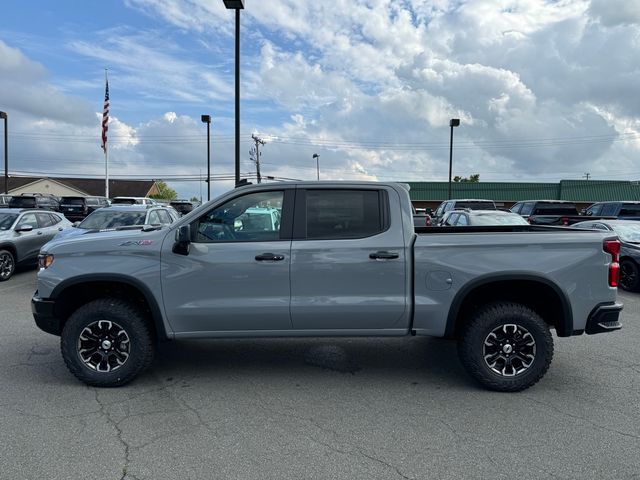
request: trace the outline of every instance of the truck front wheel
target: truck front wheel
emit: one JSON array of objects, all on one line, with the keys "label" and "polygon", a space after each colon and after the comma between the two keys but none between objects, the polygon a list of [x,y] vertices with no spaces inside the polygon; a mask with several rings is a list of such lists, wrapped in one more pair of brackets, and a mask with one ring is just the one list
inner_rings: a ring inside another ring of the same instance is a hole
[{"label": "truck front wheel", "polygon": [[553,340],[547,324],[536,312],[520,304],[508,302],[497,302],[482,307],[464,324],[458,340],[458,352],[462,363],[469,374],[484,386],[492,390],[510,392],[521,391],[533,385],[541,379],[549,368],[553,355]]},{"label": "truck front wheel", "polygon": [[152,334],[143,314],[133,305],[125,301],[109,298],[104,298],[89,302],[76,310],[65,323],[61,336],[61,350],[65,363],[73,375],[90,386],[109,387],[121,386],[131,381],[152,364],[155,348]]}]

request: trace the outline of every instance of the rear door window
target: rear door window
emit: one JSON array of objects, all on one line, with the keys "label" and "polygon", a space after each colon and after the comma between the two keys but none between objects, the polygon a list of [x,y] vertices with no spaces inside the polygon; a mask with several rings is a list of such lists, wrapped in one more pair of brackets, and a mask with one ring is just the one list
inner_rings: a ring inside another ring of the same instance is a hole
[{"label": "rear door window", "polygon": [[361,238],[372,236],[382,232],[387,229],[386,220],[386,196],[380,190],[328,190],[319,190],[311,189],[306,191],[306,239],[338,239]]},{"label": "rear door window", "polygon": [[46,213],[39,213],[37,214],[36,214],[38,221],[38,223],[40,228],[44,228],[49,227],[54,225],[54,223],[52,220],[51,215],[50,215]]},{"label": "rear door window", "polygon": [[603,204],[595,204],[591,206],[585,211],[585,215],[592,216],[597,216],[601,215],[602,207],[603,209]]},{"label": "rear door window", "polygon": [[619,213],[619,216],[640,216],[640,204],[623,204]]},{"label": "rear door window", "polygon": [[616,204],[607,204],[603,207],[602,211],[600,215],[605,216],[614,216],[616,212],[618,205]]},{"label": "rear door window", "polygon": [[522,204],[520,214],[524,216],[528,216],[532,214],[531,213],[533,209],[533,203],[530,202]]}]

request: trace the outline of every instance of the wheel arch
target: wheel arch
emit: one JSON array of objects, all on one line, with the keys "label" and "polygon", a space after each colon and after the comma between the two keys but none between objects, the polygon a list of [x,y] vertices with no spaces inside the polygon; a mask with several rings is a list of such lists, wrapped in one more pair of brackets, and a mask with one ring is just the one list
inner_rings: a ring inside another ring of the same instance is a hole
[{"label": "wheel arch", "polygon": [[548,325],[554,327],[559,337],[565,337],[573,335],[573,317],[571,305],[566,294],[557,284],[546,278],[529,274],[509,274],[505,275],[481,277],[470,282],[463,286],[455,296],[447,318],[445,337],[456,337],[462,325],[474,308],[496,301],[506,301],[517,302],[530,308],[540,315]]},{"label": "wheel arch", "polygon": [[17,265],[18,261],[17,254],[17,250],[15,246],[9,243],[5,244],[0,244],[0,250],[6,250],[10,252],[13,256],[14,257],[14,261]]},{"label": "wheel arch", "polygon": [[76,309],[92,300],[112,296],[128,300],[142,308],[150,320],[150,324],[157,339],[164,340],[171,338],[171,334],[165,326],[160,307],[154,296],[148,287],[137,279],[123,275],[113,274],[87,274],[63,281],[54,288],[49,298],[55,301],[54,315],[60,319],[61,330],[68,318]]}]

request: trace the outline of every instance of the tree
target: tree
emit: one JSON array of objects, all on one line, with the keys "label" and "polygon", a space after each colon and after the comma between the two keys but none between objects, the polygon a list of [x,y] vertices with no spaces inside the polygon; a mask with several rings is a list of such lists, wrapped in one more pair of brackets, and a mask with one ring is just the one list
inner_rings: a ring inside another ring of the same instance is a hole
[{"label": "tree", "polygon": [[157,189],[157,193],[149,196],[154,199],[167,200],[175,200],[177,197],[177,192],[171,188],[163,181],[157,181],[156,184]]},{"label": "tree", "polygon": [[480,179],[480,174],[473,174],[468,177],[468,178],[464,177],[456,176],[453,178],[453,182],[462,183],[479,183]]},{"label": "tree", "polygon": [[198,202],[201,200],[198,197],[194,196],[192,197],[191,197],[190,201],[193,202]]}]

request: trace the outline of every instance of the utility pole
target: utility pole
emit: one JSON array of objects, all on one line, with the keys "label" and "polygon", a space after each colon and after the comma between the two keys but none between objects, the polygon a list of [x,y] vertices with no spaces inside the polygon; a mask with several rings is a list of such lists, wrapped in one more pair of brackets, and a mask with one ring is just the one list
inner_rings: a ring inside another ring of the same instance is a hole
[{"label": "utility pole", "polygon": [[251,159],[256,162],[257,176],[257,184],[261,183],[260,159],[259,145],[265,145],[265,141],[253,133],[251,136],[255,143],[255,147],[250,151],[250,155],[255,157]]},{"label": "utility pole", "polygon": [[587,181],[589,180],[590,176],[591,176],[589,172],[586,172],[583,176],[584,179],[585,177]]},{"label": "utility pole", "polygon": [[9,193],[8,188],[8,115],[5,111],[0,111],[0,119],[4,119],[4,193],[7,194]]},{"label": "utility pole", "polygon": [[317,181],[319,181],[319,154],[315,153],[314,153],[312,157],[314,159],[316,159],[317,167]]}]

